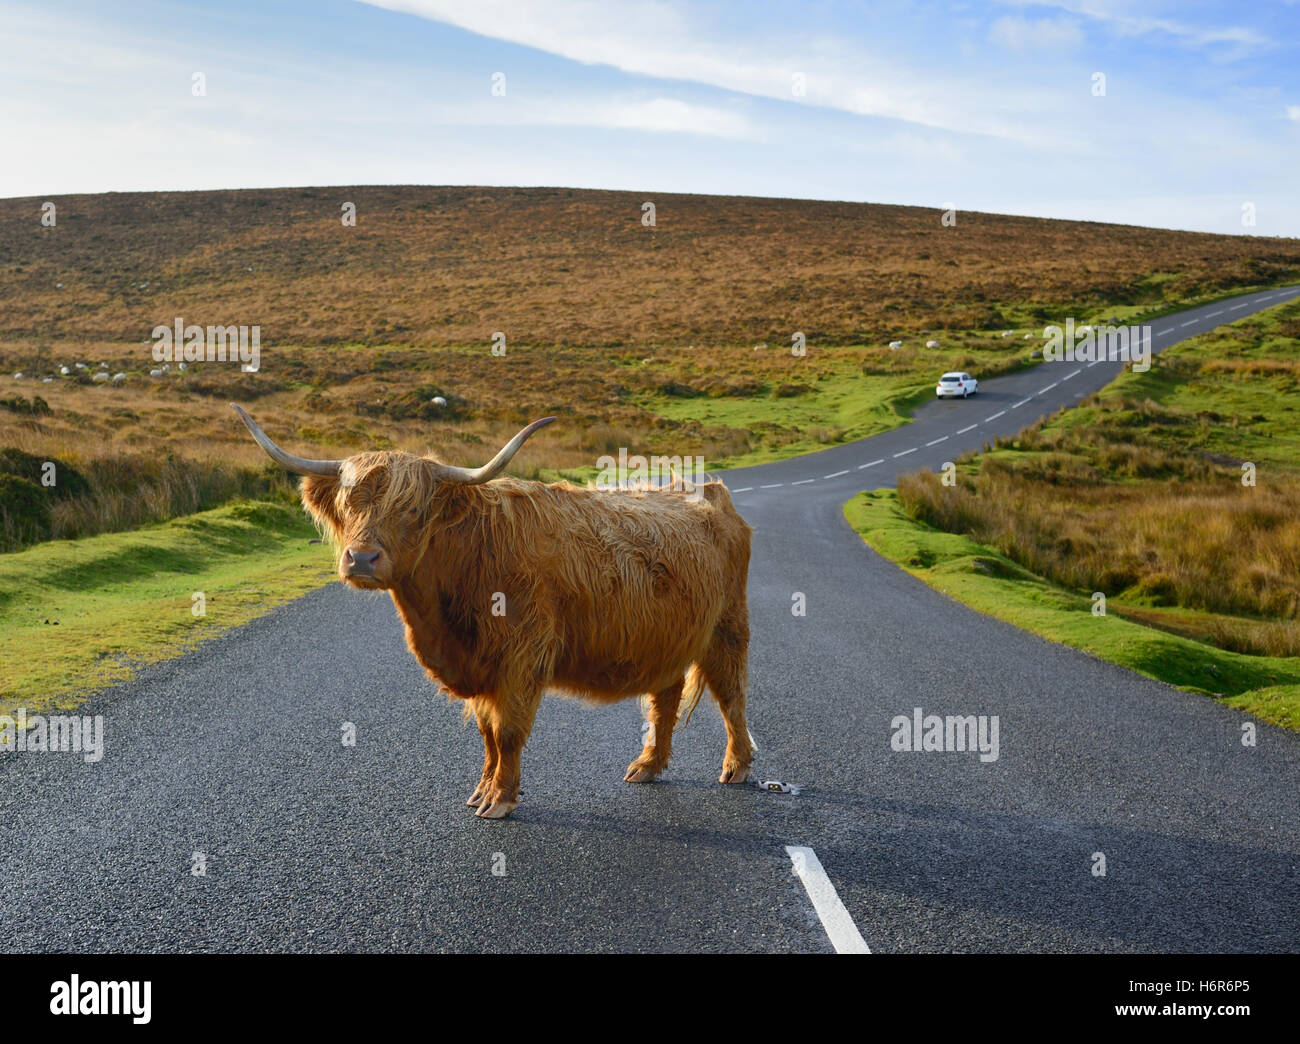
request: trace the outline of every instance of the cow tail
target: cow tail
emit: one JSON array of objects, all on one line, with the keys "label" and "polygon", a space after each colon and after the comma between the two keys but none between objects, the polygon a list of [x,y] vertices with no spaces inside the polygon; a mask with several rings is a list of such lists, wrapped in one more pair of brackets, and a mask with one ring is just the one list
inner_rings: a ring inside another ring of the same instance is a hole
[{"label": "cow tail", "polygon": [[687,725],[700,701],[705,690],[706,684],[704,674],[698,664],[692,664],[687,673],[683,693],[682,710],[679,714],[676,728],[681,728]]}]

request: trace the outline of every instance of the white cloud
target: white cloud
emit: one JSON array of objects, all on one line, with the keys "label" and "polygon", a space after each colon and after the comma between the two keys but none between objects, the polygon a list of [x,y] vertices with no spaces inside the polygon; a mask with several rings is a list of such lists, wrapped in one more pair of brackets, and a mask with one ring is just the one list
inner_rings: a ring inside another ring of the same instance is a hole
[{"label": "white cloud", "polygon": [[1268,44],[1267,38],[1246,26],[1201,27],[1154,14],[1146,14],[1132,9],[1144,6],[1123,0],[1007,0],[1011,3],[1034,6],[1049,6],[1105,24],[1121,35],[1138,36],[1156,33],[1170,36],[1194,46],[1233,44],[1242,52]]},{"label": "white cloud", "polygon": [[1300,105],[1288,105],[1286,108],[1286,114],[1288,118],[1293,121],[1300,121]]},{"label": "white cloud", "polygon": [[1007,48],[1018,51],[1052,52],[1075,47],[1082,44],[1084,37],[1077,23],[1072,20],[1063,18],[1032,20],[1010,15],[997,19],[990,28],[989,39]]}]

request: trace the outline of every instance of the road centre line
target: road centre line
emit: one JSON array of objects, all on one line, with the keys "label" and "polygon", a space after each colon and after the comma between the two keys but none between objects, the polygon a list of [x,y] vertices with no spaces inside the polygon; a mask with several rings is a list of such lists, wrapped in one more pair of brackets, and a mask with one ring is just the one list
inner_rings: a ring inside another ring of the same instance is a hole
[{"label": "road centre line", "polygon": [[816,480],[810,477],[809,479],[801,480],[792,482],[791,485],[796,485],[812,483]]},{"label": "road centre line", "polygon": [[862,470],[866,468],[871,467],[884,462],[884,458],[882,458],[860,465],[857,470]]},{"label": "road centre line", "polygon": [[1010,409],[1014,409],[1027,403],[1032,400],[1029,398],[1025,398],[1011,406]]},{"label": "road centre line", "polygon": [[1207,317],[1215,317],[1223,314],[1224,310],[1220,310],[1215,312],[1207,313]]},{"label": "road centre line", "polygon": [[1004,410],[986,418],[985,423],[990,422],[1004,415],[1008,411]]},{"label": "road centre line", "polygon": [[1068,380],[1082,372],[1082,367],[1065,376],[1062,380]]},{"label": "road centre line", "polygon": [[752,491],[754,487],[741,487],[743,488],[732,489],[731,492],[734,493],[739,493],[743,492]]},{"label": "road centre line", "polygon": [[781,487],[784,483],[777,483],[773,484],[769,484],[760,486],[761,489],[766,489],[777,488]]},{"label": "road centre line", "polygon": [[1248,307],[1250,303],[1244,303],[1237,305],[1231,306],[1229,310],[1239,310],[1237,309]]},{"label": "road centre line", "polygon": [[973,424],[959,430],[954,434],[961,435],[973,429],[979,425]]},{"label": "road centre line", "polygon": [[1195,325],[1198,320],[1192,320],[1181,324],[1181,327],[1186,327],[1190,326]]},{"label": "road centre line", "polygon": [[1173,331],[1172,327],[1168,328],[1163,329],[1165,330],[1156,331],[1156,336],[1162,336],[1169,333]]},{"label": "road centre line", "polygon": [[911,453],[916,452],[919,447],[914,447],[899,453],[892,454],[895,458],[903,456]]},{"label": "road centre line", "polygon": [[950,436],[944,436],[926,443],[926,447],[930,447],[948,439]]},{"label": "road centre line", "polygon": [[1054,382],[1035,394],[1039,395],[1043,394],[1051,390],[1057,386],[1061,382],[1057,381],[1059,382]]},{"label": "road centre line", "polygon": [[836,954],[870,954],[870,950],[844,906],[812,847],[786,845],[785,850],[793,863],[793,872],[801,880]]},{"label": "road centre line", "polygon": [[844,475],[849,473],[849,469],[845,469],[840,471],[823,476],[824,479],[830,479]]}]

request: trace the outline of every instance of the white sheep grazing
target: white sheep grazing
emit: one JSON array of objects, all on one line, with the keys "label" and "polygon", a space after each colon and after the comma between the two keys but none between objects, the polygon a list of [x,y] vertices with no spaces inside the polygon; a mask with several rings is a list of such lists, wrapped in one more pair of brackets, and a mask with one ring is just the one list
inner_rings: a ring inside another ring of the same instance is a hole
[{"label": "white sheep grazing", "polygon": [[150,377],[161,377],[164,375],[164,371],[161,369],[154,369],[150,370]]},{"label": "white sheep grazing", "polygon": [[112,381],[116,383],[120,382],[124,382],[126,379],[126,375],[124,372],[120,372],[112,376]]},{"label": "white sheep grazing", "polygon": [[16,372],[13,376],[13,380],[20,380],[24,378],[23,372]]},{"label": "white sheep grazing", "polygon": [[901,340],[897,340],[889,342],[889,347],[892,351],[902,347],[903,343]]},{"label": "white sheep grazing", "polygon": [[187,369],[187,364],[184,362],[179,362],[178,365],[178,370],[181,372],[185,372]]},{"label": "white sheep grazing", "polygon": [[927,348],[938,348],[940,343],[936,340],[927,340],[926,345]]},{"label": "white sheep grazing", "polygon": [[1002,338],[1005,338],[1011,335],[1015,331],[1007,330],[1009,331],[1004,331],[1001,335]]},{"label": "white sheep grazing", "polygon": [[109,381],[109,374],[102,372],[97,372],[92,376],[92,380],[96,382]]},{"label": "white sheep grazing", "polygon": [[105,362],[101,362],[100,367],[101,370],[106,370],[109,368],[107,363]]},{"label": "white sheep grazing", "polygon": [[88,368],[87,364],[81,363],[79,362],[75,364],[76,368],[80,370],[85,370]]},{"label": "white sheep grazing", "polygon": [[1026,333],[1023,338],[1024,339],[1030,339],[1032,336],[1032,332],[1028,333]]},{"label": "white sheep grazing", "polygon": [[64,365],[61,366],[59,371],[61,375],[66,376],[70,374],[70,370],[68,366]]},{"label": "white sheep grazing", "polygon": [[447,404],[447,400],[441,396],[435,396],[430,400],[432,404],[441,407],[445,407]]},{"label": "white sheep grazing", "polygon": [[47,377],[42,379],[42,383],[52,383],[54,379],[53,377]]}]

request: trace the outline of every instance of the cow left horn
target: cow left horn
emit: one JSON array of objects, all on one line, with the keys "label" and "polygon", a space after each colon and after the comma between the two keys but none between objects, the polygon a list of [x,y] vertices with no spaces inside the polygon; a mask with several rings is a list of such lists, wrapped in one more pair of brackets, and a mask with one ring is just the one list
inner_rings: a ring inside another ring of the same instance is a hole
[{"label": "cow left horn", "polygon": [[258,424],[237,404],[231,403],[232,407],[243,421],[256,441],[271,458],[286,469],[300,475],[336,476],[342,463],[338,460],[316,460],[295,456],[278,447],[262,430]]},{"label": "cow left horn", "polygon": [[532,434],[555,421],[557,417],[546,417],[533,422],[523,429],[487,464],[477,469],[462,468],[449,465],[442,465],[439,477],[445,481],[463,484],[479,484],[489,481],[501,473],[518,450]]}]

